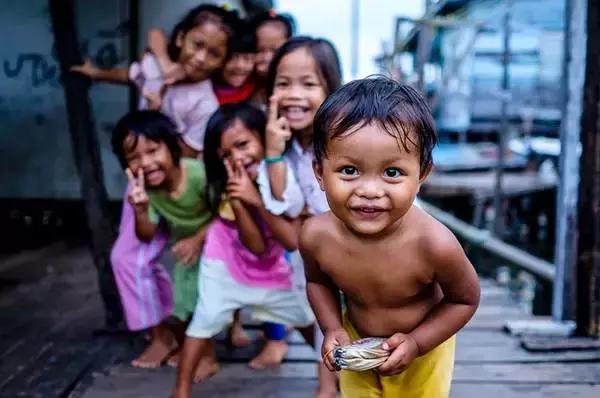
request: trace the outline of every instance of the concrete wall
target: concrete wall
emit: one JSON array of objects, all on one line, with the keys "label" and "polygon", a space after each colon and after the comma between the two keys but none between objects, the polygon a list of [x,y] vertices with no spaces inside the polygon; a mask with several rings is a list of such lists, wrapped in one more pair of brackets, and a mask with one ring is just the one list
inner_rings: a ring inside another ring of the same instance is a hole
[{"label": "concrete wall", "polygon": [[[42,0],[22,1],[4,0],[0,13],[0,34],[4,42],[0,49],[1,65],[0,73],[0,198],[79,198],[79,181],[75,170],[67,124],[63,90],[60,84],[60,74],[57,61],[53,53],[53,38],[46,2]],[[126,63],[127,45],[127,33],[123,29],[122,23],[127,20],[127,10],[119,0],[82,0],[76,2],[77,8],[79,33],[84,53],[105,66],[122,65]],[[120,197],[123,183],[121,173],[108,147],[110,127],[116,116],[127,110],[128,93],[126,88],[97,85],[92,88],[91,93],[97,132],[101,143],[107,187],[112,197]]]},{"label": "concrete wall", "polygon": [[[0,10],[0,34],[4,41],[0,49],[0,178],[0,198],[80,199],[79,181],[74,164],[67,123],[63,89],[60,84],[59,68],[53,52],[53,40],[46,0],[3,0]],[[123,0],[75,0],[82,52],[96,63],[106,67],[128,65],[128,2]],[[122,172],[110,148],[110,132],[116,120],[128,110],[128,89],[123,86],[95,84],[89,92],[95,118],[96,131],[100,140],[106,187],[110,197],[117,200],[122,196],[125,180]],[[140,0],[140,49],[145,49],[145,32],[154,25],[169,31],[188,9],[201,3],[197,0],[183,0],[175,2],[167,0]],[[237,6],[240,1],[227,1],[232,6]]]}]

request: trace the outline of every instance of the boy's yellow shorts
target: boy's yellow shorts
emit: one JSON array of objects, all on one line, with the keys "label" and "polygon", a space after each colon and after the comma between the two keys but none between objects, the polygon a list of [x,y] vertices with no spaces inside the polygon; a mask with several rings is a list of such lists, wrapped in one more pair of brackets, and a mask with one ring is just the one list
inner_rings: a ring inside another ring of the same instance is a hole
[{"label": "boy's yellow shorts", "polygon": [[[357,372],[342,370],[340,376],[340,386],[342,398],[377,398],[381,397],[422,398],[445,398],[449,397],[454,364],[455,340],[454,336],[425,355],[415,359],[408,369],[398,375],[386,377],[380,375],[374,370],[362,372]],[[346,316],[344,316],[344,327],[353,341],[361,338]]]}]

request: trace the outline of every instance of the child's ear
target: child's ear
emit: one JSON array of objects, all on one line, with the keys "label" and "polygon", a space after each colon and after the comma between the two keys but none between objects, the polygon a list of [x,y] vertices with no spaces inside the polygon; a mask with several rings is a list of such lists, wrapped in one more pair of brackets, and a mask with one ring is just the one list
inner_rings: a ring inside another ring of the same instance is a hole
[{"label": "child's ear", "polygon": [[431,163],[426,167],[427,168],[420,173],[419,181],[419,185],[421,185],[427,178],[431,172],[433,167],[433,166]]},{"label": "child's ear", "polygon": [[323,168],[322,163],[316,161],[316,160],[314,161],[313,162],[313,170],[316,178],[319,184],[321,190],[324,191],[323,178]]}]

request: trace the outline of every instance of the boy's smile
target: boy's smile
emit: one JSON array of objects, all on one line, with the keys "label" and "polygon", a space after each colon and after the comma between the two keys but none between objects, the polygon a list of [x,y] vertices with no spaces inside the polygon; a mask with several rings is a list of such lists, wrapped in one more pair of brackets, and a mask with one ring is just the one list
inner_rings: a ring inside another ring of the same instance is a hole
[{"label": "boy's smile", "polygon": [[399,140],[377,124],[368,124],[349,134],[331,139],[327,146],[327,155],[323,160],[321,165],[315,165],[315,171],[321,186],[325,191],[331,210],[352,232],[362,235],[375,235],[384,234],[396,225],[410,209],[422,182],[426,176],[420,176],[420,162],[418,149],[413,146],[407,151]]}]

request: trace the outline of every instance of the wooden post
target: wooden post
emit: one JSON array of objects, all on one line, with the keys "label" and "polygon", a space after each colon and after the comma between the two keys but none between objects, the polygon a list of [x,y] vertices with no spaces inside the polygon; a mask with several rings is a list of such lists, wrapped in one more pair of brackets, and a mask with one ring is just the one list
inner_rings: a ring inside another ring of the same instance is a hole
[{"label": "wooden post", "polygon": [[504,168],[504,155],[507,145],[509,126],[509,122],[508,107],[510,91],[509,71],[511,58],[510,49],[511,26],[510,25],[512,4],[509,0],[506,5],[507,9],[503,21],[503,55],[502,59],[503,67],[501,103],[501,123],[498,135],[498,158],[496,167],[494,201],[494,233],[497,237],[502,238],[505,229],[504,204],[504,199],[502,183]]},{"label": "wooden post", "polygon": [[416,71],[418,78],[417,86],[418,90],[422,91],[425,96],[426,94],[425,79],[425,64],[429,61],[433,36],[433,29],[429,20],[423,20],[421,23],[420,30],[418,34],[416,57]]},{"label": "wooden post", "polygon": [[557,196],[555,250],[555,265],[556,271],[553,288],[552,315],[555,321],[575,320],[576,297],[577,253],[578,230],[577,213],[580,165],[580,156],[579,151],[581,136],[581,122],[584,82],[585,76],[586,44],[586,0],[567,0],[564,48],[563,73],[563,114],[560,133],[561,151],[559,162],[559,180]]},{"label": "wooden post", "polygon": [[[129,20],[128,27],[129,39],[128,43],[129,47],[129,56],[130,60],[137,60],[141,55],[139,51],[139,0],[129,0],[129,8],[128,6]],[[130,84],[129,91],[129,109],[132,111],[138,109],[138,91],[136,87]]]},{"label": "wooden post", "polygon": [[109,217],[107,194],[104,185],[102,167],[97,138],[95,133],[88,93],[89,80],[78,74],[69,73],[69,67],[83,63],[79,49],[73,4],[73,0],[49,0],[49,9],[56,50],[61,69],[70,133],[76,166],[80,177],[82,198],[84,202],[91,239],[91,251],[98,276],[100,292],[105,306],[107,326],[114,327],[122,320],[122,310],[109,259],[110,251],[114,238],[114,229]]},{"label": "wooden post", "polygon": [[587,37],[585,65],[585,77],[583,91],[583,111],[581,115],[581,144],[582,150],[580,166],[579,199],[578,230],[579,229],[577,257],[577,308],[576,312],[577,332],[582,335],[597,337],[600,311],[600,190],[600,49],[597,44],[600,39],[600,3],[596,0],[587,0]]}]

